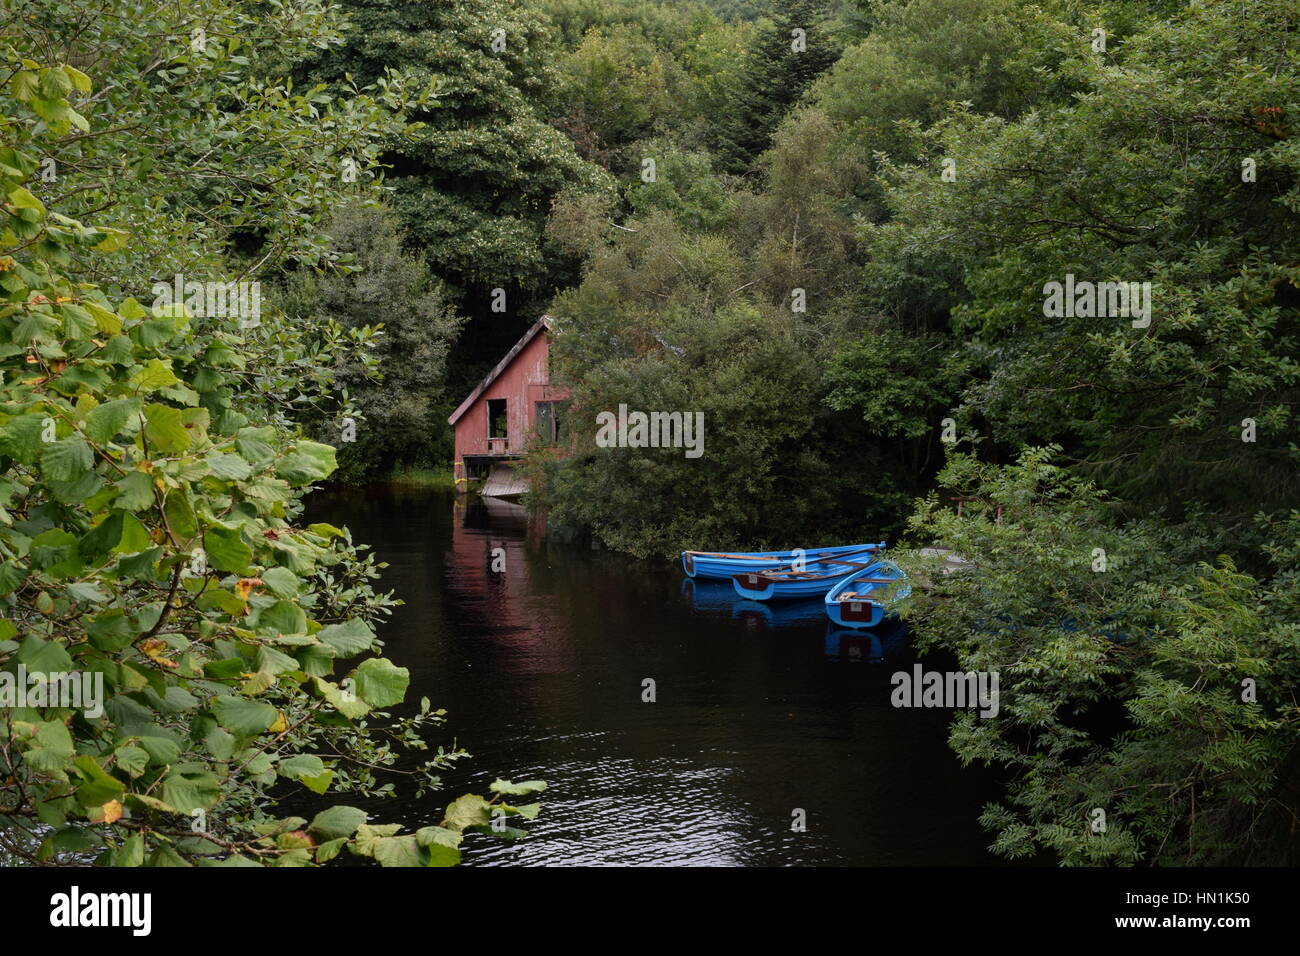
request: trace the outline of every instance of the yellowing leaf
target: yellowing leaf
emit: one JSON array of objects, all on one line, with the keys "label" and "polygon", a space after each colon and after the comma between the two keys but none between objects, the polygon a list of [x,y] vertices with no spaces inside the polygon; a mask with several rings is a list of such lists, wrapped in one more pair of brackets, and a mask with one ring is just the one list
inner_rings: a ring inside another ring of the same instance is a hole
[{"label": "yellowing leaf", "polygon": [[62,67],[64,73],[71,81],[74,88],[81,93],[89,93],[92,89],[92,83],[90,78],[82,72],[72,67],[65,64]]},{"label": "yellowing leaf", "polygon": [[169,649],[167,643],[156,638],[146,640],[140,643],[139,650],[151,660],[160,665],[171,668],[177,668],[177,663],[167,658],[164,653]]},{"label": "yellowing leaf", "polygon": [[26,189],[21,186],[17,186],[8,193],[8,199],[17,209],[30,208],[44,214],[45,208],[42,202]]},{"label": "yellowing leaf", "polygon": [[235,587],[236,593],[241,600],[247,601],[249,595],[254,587],[262,585],[263,581],[259,578],[240,578]]}]

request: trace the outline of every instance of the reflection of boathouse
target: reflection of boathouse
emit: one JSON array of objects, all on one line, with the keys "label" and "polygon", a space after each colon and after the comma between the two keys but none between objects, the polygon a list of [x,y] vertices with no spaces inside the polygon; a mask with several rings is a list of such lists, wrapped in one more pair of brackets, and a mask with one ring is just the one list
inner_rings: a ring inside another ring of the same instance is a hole
[{"label": "reflection of boathouse", "polygon": [[543,674],[572,673],[578,666],[570,633],[573,626],[556,595],[566,592],[564,563],[547,561],[543,518],[528,513],[522,505],[492,497],[458,496],[453,503],[450,545],[442,560],[449,620],[464,642],[481,642],[493,667],[501,672],[503,682],[523,673]]},{"label": "reflection of boathouse", "polygon": [[454,475],[458,490],[465,490],[469,481],[486,480],[481,494],[509,498],[523,493],[528,489],[510,465],[535,446],[556,444],[563,435],[562,403],[568,396],[567,391],[549,386],[548,356],[553,321],[545,315],[535,323],[448,418],[455,431]]}]

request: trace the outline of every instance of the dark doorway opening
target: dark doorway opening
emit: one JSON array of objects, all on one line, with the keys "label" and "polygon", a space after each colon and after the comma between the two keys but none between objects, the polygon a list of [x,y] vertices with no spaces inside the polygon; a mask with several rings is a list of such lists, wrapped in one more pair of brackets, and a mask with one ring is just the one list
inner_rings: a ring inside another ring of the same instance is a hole
[{"label": "dark doorway opening", "polygon": [[501,398],[499,399],[489,399],[487,403],[488,425],[488,438],[508,438],[507,405],[507,399]]}]

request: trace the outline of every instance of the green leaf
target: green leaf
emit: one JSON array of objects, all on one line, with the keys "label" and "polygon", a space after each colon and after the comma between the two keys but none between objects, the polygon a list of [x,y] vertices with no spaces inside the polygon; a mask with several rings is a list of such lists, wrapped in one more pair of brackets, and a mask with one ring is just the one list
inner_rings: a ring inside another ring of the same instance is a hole
[{"label": "green leaf", "polygon": [[124,525],[124,511],[114,509],[78,542],[78,550],[87,561],[95,561],[115,550],[122,541]]},{"label": "green leaf", "polygon": [[10,82],[10,93],[16,99],[27,102],[37,95],[39,87],[39,73],[33,69],[19,69],[14,74]]},{"label": "green leaf", "polygon": [[472,826],[491,824],[491,806],[482,796],[467,794],[454,801],[446,810],[444,825],[458,832]]},{"label": "green leaf", "polygon": [[60,100],[72,92],[73,86],[71,79],[59,66],[40,69],[38,84],[41,97],[48,100]]},{"label": "green leaf", "polygon": [[307,777],[317,777],[324,773],[326,768],[320,757],[312,755],[294,755],[281,761],[277,769],[281,776],[295,780]]},{"label": "green leaf", "polygon": [[[333,651],[327,645],[319,644],[300,647],[294,654],[299,664],[299,669],[312,677],[325,678],[334,673],[334,662]],[[368,710],[368,705],[361,704],[361,714]],[[337,702],[326,694],[327,698],[337,706]],[[359,716],[359,714],[350,714],[350,716]]]},{"label": "green leaf", "polygon": [[138,301],[133,298],[126,298],[121,304],[118,310],[118,314],[126,321],[137,321],[146,317],[149,313]]},{"label": "green leaf", "polygon": [[347,843],[347,838],[338,838],[331,840],[325,841],[318,846],[316,852],[316,859],[317,863],[326,863],[335,858],[342,849]]},{"label": "green leaf", "polygon": [[41,456],[41,467],[47,478],[52,481],[72,481],[80,478],[93,467],[94,460],[92,448],[78,433],[51,444]]},{"label": "green leaf", "polygon": [[426,865],[439,867],[457,865],[460,861],[459,845],[462,841],[462,834],[442,827],[423,827],[414,834],[428,859]]},{"label": "green leaf", "polygon": [[174,740],[169,737],[156,735],[162,732],[162,728],[154,727],[152,733],[141,735],[137,740],[138,745],[149,754],[151,762],[157,765],[169,765],[175,763],[179,758],[181,751],[180,745]]},{"label": "green leaf", "polygon": [[87,437],[92,441],[102,444],[110,442],[119,434],[125,430],[128,422],[140,412],[141,404],[138,399],[128,398],[108,402],[95,408],[87,415],[84,430]]},{"label": "green leaf", "polygon": [[59,307],[64,319],[64,333],[70,340],[87,340],[97,331],[97,324],[89,311],[75,304],[68,303]]},{"label": "green leaf", "polygon": [[334,447],[306,440],[301,440],[296,444],[296,449],[277,463],[276,474],[287,481],[292,485],[297,486],[327,478],[337,467]]},{"label": "green leaf", "polygon": [[180,453],[188,449],[191,442],[190,434],[183,422],[181,410],[168,406],[151,403],[144,408],[145,421],[144,436],[152,450],[166,454]]},{"label": "green leaf", "polygon": [[214,476],[228,480],[244,480],[252,474],[252,467],[241,456],[230,454],[214,454],[205,459]]},{"label": "green leaf", "polygon": [[151,546],[152,540],[148,531],[141,521],[132,513],[122,512],[122,534],[120,540],[113,550],[120,553],[131,554],[143,551]]},{"label": "green leaf", "polygon": [[75,754],[75,748],[72,737],[65,725],[59,721],[49,721],[27,726],[14,722],[14,730],[19,732],[20,728],[33,727],[36,732],[34,738],[27,738],[25,734],[19,733],[20,739],[26,738],[29,745],[23,756],[23,762],[34,770],[53,774],[63,772]]},{"label": "green leaf", "polygon": [[114,485],[120,492],[114,503],[117,507],[133,513],[148,509],[156,504],[153,481],[149,474],[139,471],[132,471]]},{"label": "green leaf", "polygon": [[114,853],[114,866],[123,867],[139,867],[143,865],[145,848],[143,837],[139,834],[131,834]]},{"label": "green leaf", "polygon": [[8,200],[18,209],[31,209],[43,215],[46,211],[42,202],[26,189],[21,186],[17,186],[7,194]]},{"label": "green leaf", "polygon": [[90,93],[92,90],[92,83],[90,78],[82,72],[66,64],[62,64],[62,69],[65,74],[70,80],[73,88],[79,92],[84,93]]},{"label": "green leaf", "polygon": [[41,440],[48,414],[41,412],[33,412],[11,418],[0,427],[0,452],[25,464],[31,464],[35,462],[42,451],[46,449],[46,444]]},{"label": "green leaf", "polygon": [[321,795],[327,792],[334,776],[334,770],[326,770],[320,775],[313,777],[303,777],[300,782],[310,790],[315,793]]},{"label": "green leaf", "polygon": [[236,441],[238,453],[255,466],[259,466],[267,462],[275,456],[277,437],[274,429],[271,425],[258,428],[246,427],[239,430]]},{"label": "green leaf", "polygon": [[532,803],[514,807],[510,807],[507,809],[529,820],[535,819],[539,814],[541,807],[541,803]]},{"label": "green leaf", "polygon": [[29,672],[46,674],[71,671],[74,665],[71,657],[63,646],[56,642],[48,641],[31,634],[23,642],[17,655],[18,661],[25,665]]},{"label": "green leaf", "polygon": [[85,755],[75,758],[74,763],[83,781],[77,790],[77,800],[84,807],[98,807],[110,801],[120,798],[125,793],[125,784],[106,773],[93,756]]},{"label": "green leaf", "polygon": [[233,695],[223,695],[212,700],[211,708],[221,726],[238,736],[252,736],[266,731],[279,718],[276,708],[264,702],[252,700]]},{"label": "green leaf", "polygon": [[280,762],[279,769],[281,776],[300,781],[315,793],[322,794],[326,791],[334,775],[332,770],[326,769],[320,758],[309,755],[296,755]]},{"label": "green leaf", "polygon": [[65,589],[67,594],[75,601],[86,603],[104,603],[109,600],[109,596],[96,584],[92,582],[73,582],[66,585]]},{"label": "green leaf", "polygon": [[256,626],[279,635],[290,635],[307,634],[307,618],[301,607],[291,601],[281,600],[257,613]]},{"label": "green leaf", "polygon": [[210,565],[220,570],[240,574],[245,573],[252,556],[251,549],[244,543],[239,531],[217,527],[213,527],[204,532],[203,541]]},{"label": "green leaf", "polygon": [[265,586],[273,593],[279,597],[287,599],[292,599],[296,597],[302,584],[297,576],[287,569],[279,567],[274,567],[263,571],[260,575]]},{"label": "green leaf", "polygon": [[143,347],[152,350],[163,346],[177,334],[177,327],[172,318],[153,318],[131,328],[129,333],[131,338]]},{"label": "green leaf", "polygon": [[127,771],[132,778],[139,777],[146,770],[149,760],[148,753],[141,748],[133,745],[126,745],[117,748],[114,752],[114,758],[117,766]]},{"label": "green leaf", "polygon": [[351,718],[361,717],[368,713],[371,709],[369,704],[355,695],[350,699],[346,696],[339,686],[320,677],[314,677],[313,682],[317,691],[344,716]]},{"label": "green leaf", "polygon": [[164,504],[164,511],[168,526],[181,540],[189,540],[198,534],[198,525],[187,495],[185,489],[181,488],[169,493]]},{"label": "green leaf", "polygon": [[150,580],[156,577],[157,571],[156,564],[164,551],[161,547],[156,546],[144,550],[138,554],[125,556],[118,560],[118,574],[121,579],[129,581],[142,580]]},{"label": "green leaf", "polygon": [[453,848],[459,847],[463,840],[463,835],[459,832],[438,826],[423,827],[416,832],[417,841],[423,846],[443,846]]},{"label": "green leaf", "polygon": [[372,658],[363,662],[353,671],[357,696],[372,707],[387,707],[400,703],[404,698],[409,682],[409,670],[397,666],[383,658]]},{"label": "green leaf", "polygon": [[541,792],[547,788],[547,782],[539,780],[532,780],[515,783],[497,778],[490,786],[489,790],[506,795],[525,795],[536,792]]},{"label": "green leaf", "polygon": [[[93,317],[96,328],[99,332],[113,335],[121,332],[123,325],[122,318],[110,310],[92,302],[87,301],[83,304]],[[116,251],[103,248],[107,239],[95,247],[101,251]]]},{"label": "green leaf", "polygon": [[325,626],[316,636],[319,640],[333,648],[337,657],[345,658],[354,656],[370,649],[375,641],[375,634],[363,620],[353,618],[343,623]]},{"label": "green leaf", "polygon": [[327,840],[351,837],[368,818],[368,814],[364,811],[350,806],[341,805],[332,807],[316,815],[309,826],[309,830]]},{"label": "green leaf", "polygon": [[173,372],[169,364],[165,363],[158,359],[152,359],[131,378],[131,384],[139,391],[147,393],[179,384],[179,380]]},{"label": "green leaf", "polygon": [[88,622],[86,630],[91,644],[98,649],[107,653],[111,653],[121,650],[130,644],[135,635],[124,610],[116,607],[101,612]]},{"label": "green leaf", "polygon": [[220,787],[215,777],[202,763],[187,763],[172,767],[163,780],[162,799],[184,813],[199,809],[207,809],[214,805],[221,797]]},{"label": "green leaf", "polygon": [[420,853],[420,848],[414,835],[405,836],[379,838],[373,842],[370,855],[384,867],[419,867],[425,865]]},{"label": "green leaf", "polygon": [[149,867],[165,867],[174,868],[192,866],[175,850],[168,846],[160,846],[149,857],[144,866]]},{"label": "green leaf", "polygon": [[259,673],[264,672],[273,679],[277,675],[299,670],[299,664],[296,659],[272,647],[264,645],[258,648],[256,660],[256,668]]},{"label": "green leaf", "polygon": [[[105,226],[101,226],[96,230],[105,236],[92,247],[98,252],[118,252],[127,246],[131,234],[127,231]],[[115,332],[121,331],[122,323],[118,322],[105,324],[101,323],[100,327],[102,331]],[[97,321],[102,317],[96,315]]]},{"label": "green leaf", "polygon": [[8,561],[0,564],[0,596],[7,596],[22,586],[30,572],[16,562]]}]

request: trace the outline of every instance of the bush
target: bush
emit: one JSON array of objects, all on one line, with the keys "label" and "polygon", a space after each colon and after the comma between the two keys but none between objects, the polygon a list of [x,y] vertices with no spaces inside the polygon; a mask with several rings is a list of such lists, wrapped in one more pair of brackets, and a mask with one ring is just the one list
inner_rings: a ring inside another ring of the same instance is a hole
[{"label": "bush", "polygon": [[[329,861],[344,848],[387,865],[444,865],[456,862],[465,829],[516,835],[490,826],[494,811],[531,817],[537,806],[508,807],[500,797],[537,791],[545,784],[496,782],[492,799],[467,794],[450,805],[440,824],[402,835],[396,825],[372,826],[359,809],[335,805],[310,820],[269,814],[268,791],[288,781],[322,795],[330,789],[382,793],[373,772],[394,762],[394,747],[424,748],[419,730],[440,720],[425,700],[414,718],[376,726],[406,695],[408,672],[380,656],[373,627],[393,603],[370,588],[377,569],[340,528],[296,524],[304,492],[336,469],[333,447],[296,437],[284,424],[253,424],[242,410],[243,335],[217,320],[195,321],[180,304],[150,309],[70,277],[65,268],[128,241],[122,230],[95,228],[50,211],[27,187],[51,141],[77,124],[68,96],[90,93],[90,78],[70,67],[40,65],[14,56],[9,89],[19,109],[35,110],[46,122],[0,116],[13,145],[0,149],[0,191],[6,198],[0,235],[0,585],[0,852],[15,862],[129,865],[250,864],[302,865]],[[459,754],[441,752],[417,771],[422,786],[437,782],[432,772]]]}]

